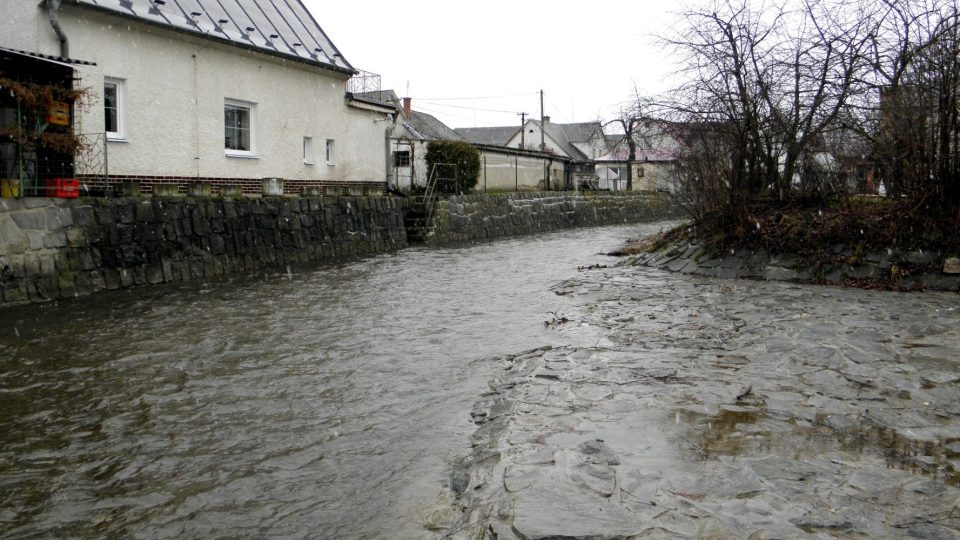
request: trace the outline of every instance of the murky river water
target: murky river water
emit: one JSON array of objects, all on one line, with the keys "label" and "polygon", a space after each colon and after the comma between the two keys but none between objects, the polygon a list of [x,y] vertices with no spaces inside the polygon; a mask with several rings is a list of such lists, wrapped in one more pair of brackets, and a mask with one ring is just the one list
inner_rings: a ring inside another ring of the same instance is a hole
[{"label": "murky river water", "polygon": [[64,536],[210,537],[215,536],[407,537],[419,535],[423,519],[449,473],[451,460],[469,450],[469,410],[485,389],[494,365],[482,359],[546,344],[561,345],[592,338],[588,332],[571,333],[544,326],[548,311],[562,312],[570,300],[550,292],[550,286],[577,273],[577,266],[612,262],[598,253],[618,247],[625,239],[661,229],[655,225],[580,230],[455,248],[410,250],[333,267],[295,270],[290,274],[111,293],[50,305],[0,311],[0,529],[5,537]]}]

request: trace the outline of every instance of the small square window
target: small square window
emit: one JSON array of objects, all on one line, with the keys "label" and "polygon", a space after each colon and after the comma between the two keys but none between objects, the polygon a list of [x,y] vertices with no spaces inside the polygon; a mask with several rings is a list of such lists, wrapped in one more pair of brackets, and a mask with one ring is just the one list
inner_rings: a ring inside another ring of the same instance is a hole
[{"label": "small square window", "polygon": [[104,130],[109,140],[124,140],[126,137],[124,117],[125,115],[125,81],[115,78],[105,77],[104,82],[104,92],[103,96],[104,112]]},{"label": "small square window", "polygon": [[312,137],[304,136],[303,139],[303,158],[304,164],[309,165],[314,165],[316,159],[314,146]]},{"label": "small square window", "polygon": [[335,141],[332,139],[326,139],[326,159],[327,165],[335,165]]},{"label": "small square window", "polygon": [[224,109],[224,144],[225,152],[228,156],[245,157],[255,157],[255,104],[231,100],[225,100]]},{"label": "small square window", "polygon": [[403,151],[394,151],[394,167],[410,167],[410,150],[405,150]]}]

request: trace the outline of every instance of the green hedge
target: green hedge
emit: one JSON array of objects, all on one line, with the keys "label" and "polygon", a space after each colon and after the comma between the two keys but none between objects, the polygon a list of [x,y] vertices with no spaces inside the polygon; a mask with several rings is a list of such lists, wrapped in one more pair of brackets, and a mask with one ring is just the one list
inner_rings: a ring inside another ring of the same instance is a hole
[{"label": "green hedge", "polygon": [[425,159],[428,167],[428,171],[434,171],[434,164],[437,164],[437,190],[442,193],[453,194],[466,193],[476,188],[480,170],[480,153],[476,148],[468,143],[459,141],[436,141],[429,143]]}]

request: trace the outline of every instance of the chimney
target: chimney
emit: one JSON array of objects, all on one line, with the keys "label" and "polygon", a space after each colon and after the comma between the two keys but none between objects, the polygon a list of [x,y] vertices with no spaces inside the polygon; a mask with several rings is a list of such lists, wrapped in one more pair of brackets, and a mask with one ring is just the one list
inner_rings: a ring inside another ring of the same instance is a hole
[{"label": "chimney", "polygon": [[405,116],[410,116],[411,112],[411,106],[412,98],[408,97],[404,97],[403,99],[402,97],[403,105],[403,109]]},{"label": "chimney", "polygon": [[543,123],[549,123],[550,121],[550,116],[543,116]]}]

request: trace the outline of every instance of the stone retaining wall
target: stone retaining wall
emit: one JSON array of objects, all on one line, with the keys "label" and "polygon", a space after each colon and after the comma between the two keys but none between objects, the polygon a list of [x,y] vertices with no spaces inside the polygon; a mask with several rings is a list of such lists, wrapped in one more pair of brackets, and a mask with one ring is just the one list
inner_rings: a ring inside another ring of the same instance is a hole
[{"label": "stone retaining wall", "polygon": [[[141,285],[190,280],[314,261],[337,261],[353,256],[402,249],[408,245],[403,216],[412,204],[412,199],[386,197],[260,198],[182,197],[57,199],[43,198],[0,199],[0,306],[46,301]],[[593,226],[661,219],[675,215],[665,197],[655,195],[547,193],[472,194],[439,201],[430,242],[436,244],[518,235],[581,226]]]},{"label": "stone retaining wall", "polygon": [[903,290],[915,290],[928,289],[960,292],[960,268],[955,257],[936,252],[888,250],[876,253],[859,254],[843,246],[835,246],[824,259],[834,262],[811,268],[794,256],[771,254],[761,250],[736,250],[720,255],[712,254],[700,246],[686,242],[677,242],[627,260],[626,264],[656,267],[675,272],[722,278],[743,278],[837,285],[859,285],[870,284]]},{"label": "stone retaining wall", "polygon": [[408,204],[406,200],[382,197],[286,198],[238,199],[172,197],[168,198],[72,199],[25,198],[21,199],[0,199],[0,306],[43,301],[138,285],[189,280],[310,261],[333,261],[357,255],[401,249],[408,245],[402,217]]},{"label": "stone retaining wall", "polygon": [[427,243],[440,244],[450,242],[481,240],[584,226],[596,226],[649,221],[679,216],[679,211],[671,204],[666,194],[580,193],[548,192],[526,193],[514,193],[453,196],[439,202],[434,218],[434,226]]}]

